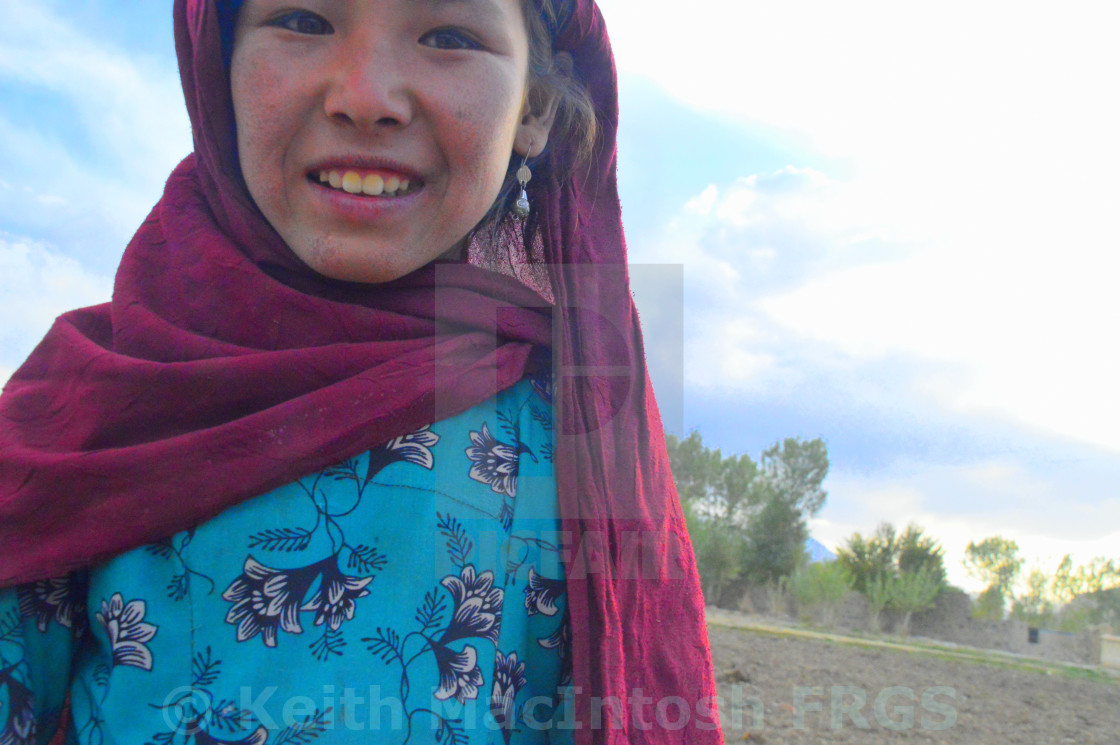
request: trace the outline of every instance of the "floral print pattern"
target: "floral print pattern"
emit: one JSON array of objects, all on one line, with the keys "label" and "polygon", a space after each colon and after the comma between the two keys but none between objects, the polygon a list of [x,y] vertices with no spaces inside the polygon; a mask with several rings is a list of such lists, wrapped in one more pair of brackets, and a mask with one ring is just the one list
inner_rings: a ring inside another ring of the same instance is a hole
[{"label": "floral print pattern", "polygon": [[152,671],[153,659],[151,651],[147,645],[156,635],[158,627],[145,621],[146,605],[144,600],[131,600],[126,604],[121,593],[115,593],[108,602],[102,600],[101,609],[96,615],[97,620],[103,625],[108,636],[112,651],[112,662],[114,666],[127,666]]},{"label": "floral print pattern", "polygon": [[[75,640],[73,723],[67,739],[77,745],[101,745],[112,740],[165,745],[309,745],[322,734],[341,745],[370,741],[369,731],[347,731],[337,682],[361,678],[401,703],[401,715],[372,739],[392,745],[434,740],[459,745],[540,745],[558,736],[521,724],[525,702],[537,695],[557,703],[557,682],[571,677],[564,580],[543,576],[544,567],[558,567],[561,546],[551,476],[551,414],[546,383],[523,382],[483,407],[398,437],[228,511],[216,519],[121,556],[75,579],[43,580],[0,595],[0,745],[32,745],[50,728],[66,683],[43,658],[59,638]],[[315,700],[308,716],[287,721],[281,706],[296,696]],[[21,646],[28,634],[50,635],[51,641]],[[10,665],[12,649],[33,658]],[[95,620],[96,635],[84,634],[86,619]],[[82,607],[90,593],[100,605]]]},{"label": "floral print pattern", "polygon": [[554,381],[551,375],[537,375],[530,378],[531,385],[534,392],[546,405],[551,406],[553,402]]},{"label": "floral print pattern", "polygon": [[461,568],[460,576],[447,576],[440,583],[451,593],[454,603],[453,619],[441,637],[440,642],[445,644],[458,639],[470,637],[481,637],[493,642],[497,642],[501,620],[501,608],[504,594],[502,589],[493,587],[493,572],[488,570],[477,574],[472,564]]},{"label": "floral print pattern", "polygon": [[72,574],[63,577],[41,580],[19,587],[18,594],[20,613],[25,618],[34,618],[39,632],[45,632],[49,623],[53,620],[65,628],[74,628],[74,623],[82,620],[85,612],[84,587]]},{"label": "floral print pattern", "polygon": [[477,662],[477,652],[475,648],[468,645],[458,652],[454,652],[444,645],[437,644],[432,647],[439,670],[439,686],[434,695],[437,700],[446,700],[453,697],[461,704],[468,700],[477,698],[479,686],[485,683]]},{"label": "floral print pattern", "polygon": [[566,583],[561,580],[555,580],[544,577],[535,571],[535,567],[530,567],[528,581],[524,590],[526,610],[530,616],[540,614],[547,616],[554,616],[559,610],[558,602],[566,593]]},{"label": "floral print pattern", "polygon": [[497,440],[491,433],[487,424],[483,423],[481,431],[470,432],[471,446],[466,449],[466,454],[472,464],[469,471],[469,478],[489,485],[494,492],[511,497],[516,497],[518,471],[519,467],[517,448]]},{"label": "floral print pattern", "polygon": [[373,581],[373,577],[361,577],[345,575],[338,568],[336,562],[330,562],[323,567],[320,587],[308,602],[300,610],[316,612],[314,622],[316,626],[326,625],[331,631],[337,631],[344,621],[353,619],[355,614],[355,601],[370,594],[367,586]]},{"label": "floral print pattern", "polygon": [[[7,690],[8,705],[7,720],[0,732],[0,745],[34,745],[37,741],[37,727],[34,708],[34,700],[31,690],[25,685],[16,680],[14,676],[14,665],[0,668],[0,690]],[[6,713],[0,707],[0,716]]]},{"label": "floral print pattern", "polygon": [[246,736],[238,739],[228,740],[219,739],[204,729],[197,731],[194,739],[195,745],[265,745],[268,740],[268,730],[263,726],[259,726],[253,732]]},{"label": "floral print pattern", "polygon": [[499,651],[496,655],[494,679],[490,703],[490,712],[498,726],[502,729],[505,742],[509,744],[515,723],[514,710],[517,697],[526,684],[525,663],[518,660],[517,652],[511,652],[508,656]]},{"label": "floral print pattern", "polygon": [[[161,703],[151,706],[161,712],[163,725],[172,729],[157,733],[150,738],[150,742],[162,745],[172,745],[193,739],[194,745],[266,745],[269,738],[269,729],[260,720],[252,708],[240,709],[231,702],[216,695],[217,684],[222,675],[222,661],[215,658],[211,648],[207,647],[205,651],[195,654],[191,664],[192,678],[190,686],[180,685],[167,694]],[[316,709],[305,716],[286,716],[287,728],[278,740],[305,745],[319,736],[326,728],[328,711]]]},{"label": "floral print pattern", "polygon": [[555,650],[562,662],[561,666],[563,673],[559,685],[563,686],[571,683],[572,668],[571,651],[571,627],[569,618],[566,613],[560,624],[552,634],[545,638],[537,640],[542,648]]},{"label": "floral print pattern", "polygon": [[399,462],[410,463],[431,470],[434,466],[434,457],[432,449],[440,440],[440,436],[431,430],[431,426],[427,425],[411,433],[392,439],[384,445],[370,452],[367,473],[365,479],[367,483],[390,463]]},{"label": "floral print pattern", "polygon": [[245,642],[260,634],[266,647],[276,647],[278,628],[295,635],[303,632],[299,616],[305,594],[313,581],[317,567],[313,566],[287,571],[274,569],[264,565],[249,556],[245,561],[242,574],[236,578],[221,596],[233,604],[226,615],[225,622],[237,625],[237,642]]},{"label": "floral print pattern", "polygon": [[[315,612],[314,624],[337,632],[343,622],[355,618],[355,600],[370,595],[367,587],[373,579],[346,575],[339,570],[335,556],[309,566],[287,570],[275,569],[264,565],[249,556],[245,562],[242,574],[233,581],[221,597],[233,604],[225,617],[226,623],[237,624],[237,642],[243,642],[260,635],[266,647],[277,647],[277,630],[295,634],[303,633],[300,612]],[[317,579],[319,587],[308,600],[304,600]]]}]

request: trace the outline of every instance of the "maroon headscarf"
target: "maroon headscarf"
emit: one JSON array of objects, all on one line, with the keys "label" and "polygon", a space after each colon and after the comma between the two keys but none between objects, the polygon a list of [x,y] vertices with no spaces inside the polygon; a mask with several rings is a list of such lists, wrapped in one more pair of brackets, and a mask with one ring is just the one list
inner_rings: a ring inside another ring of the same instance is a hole
[{"label": "maroon headscarf", "polygon": [[215,0],[175,0],[176,44],[196,150],[171,175],[162,198],[129,244],[118,272],[112,303],[66,313],[8,383],[0,400],[0,586],[33,581],[87,566],[207,520],[227,508],[420,427],[482,403],[552,358],[558,423],[555,464],[563,528],[570,540],[566,557],[579,743],[720,743],[709,649],[694,559],[670,473],[627,277],[616,177],[617,92],[613,61],[603,20],[593,0],[578,0],[555,46],[570,53],[599,113],[600,136],[590,165],[563,182],[555,176],[574,155],[562,143],[549,150],[543,177],[532,180],[536,253],[543,251],[554,306],[515,279],[465,263],[433,264],[392,283],[363,287],[316,276],[294,256],[252,203],[238,172],[232,108]]}]

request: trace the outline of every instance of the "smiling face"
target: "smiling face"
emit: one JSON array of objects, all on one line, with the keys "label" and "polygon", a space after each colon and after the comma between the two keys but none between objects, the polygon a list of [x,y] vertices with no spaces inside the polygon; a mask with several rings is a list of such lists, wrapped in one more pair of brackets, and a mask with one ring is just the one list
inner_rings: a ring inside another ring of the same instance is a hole
[{"label": "smiling face", "polygon": [[549,106],[540,115],[530,108],[528,90],[528,36],[519,0],[247,0],[238,15],[231,72],[231,85],[243,177],[256,204],[294,253],[313,270],[331,278],[360,282],[385,282],[402,276],[441,256],[457,254],[467,233],[484,217],[499,193],[512,155],[544,149],[550,122]]}]

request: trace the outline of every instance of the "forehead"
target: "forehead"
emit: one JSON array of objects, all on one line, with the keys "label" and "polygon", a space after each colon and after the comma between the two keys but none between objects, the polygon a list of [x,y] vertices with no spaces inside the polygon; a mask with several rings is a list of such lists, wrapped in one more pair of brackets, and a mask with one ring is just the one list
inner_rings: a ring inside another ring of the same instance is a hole
[{"label": "forehead", "polygon": [[[343,7],[349,5],[364,5],[368,3],[382,5],[391,2],[400,2],[404,4],[419,7],[462,7],[483,10],[519,9],[524,5],[523,0],[326,0],[322,4],[326,7]],[[241,10],[243,6],[278,4],[285,4],[267,0],[216,0],[216,4],[220,12],[231,14],[236,13]]]},{"label": "forehead", "polygon": [[425,6],[433,8],[462,8],[472,13],[491,14],[505,16],[511,13],[519,14],[522,6],[522,0],[404,0],[407,4],[417,6]]},{"label": "forehead", "polygon": [[[388,8],[395,5],[395,10],[404,9],[415,13],[450,11],[469,14],[489,23],[506,23],[519,20],[524,22],[523,10],[531,0],[310,0],[303,3],[304,9],[322,12],[332,10],[345,14],[361,9],[369,11],[379,7]],[[224,56],[228,68],[236,35],[236,29],[247,16],[255,16],[280,10],[289,10],[290,3],[283,0],[211,0],[216,8]],[[190,5],[200,11],[208,0],[187,0]]]}]

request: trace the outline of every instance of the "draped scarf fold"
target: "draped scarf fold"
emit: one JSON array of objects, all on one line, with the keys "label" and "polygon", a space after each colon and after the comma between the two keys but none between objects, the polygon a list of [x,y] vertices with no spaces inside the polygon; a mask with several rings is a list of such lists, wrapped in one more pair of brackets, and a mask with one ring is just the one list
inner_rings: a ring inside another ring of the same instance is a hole
[{"label": "draped scarf fold", "polygon": [[368,287],[326,280],[304,268],[254,206],[239,176],[228,79],[215,0],[175,0],[176,49],[194,136],[194,151],[170,176],[164,194],[125,250],[111,302],[62,315],[0,395],[0,587],[31,581],[82,568],[200,523],[239,503],[422,426],[470,409],[529,374],[553,369],[557,420],[555,460],[568,578],[577,743],[720,743],[710,657],[695,563],[669,468],[628,279],[616,179],[617,86],[610,46],[601,15],[592,0],[578,0],[556,39],[556,49],[569,52],[596,106],[601,134],[590,164],[563,181],[556,176],[575,155],[560,144],[547,151],[548,166],[530,189],[536,220],[532,234],[547,266],[550,302],[517,280],[465,262],[436,262],[394,282]]}]

